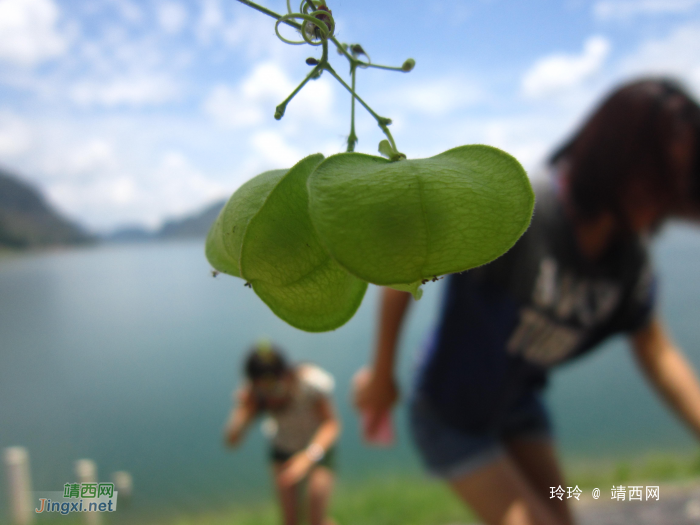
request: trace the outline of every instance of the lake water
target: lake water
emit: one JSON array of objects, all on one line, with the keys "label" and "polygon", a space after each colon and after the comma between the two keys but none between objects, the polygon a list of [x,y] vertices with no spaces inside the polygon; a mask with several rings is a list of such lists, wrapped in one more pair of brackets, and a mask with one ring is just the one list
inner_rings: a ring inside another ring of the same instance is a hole
[{"label": "lake water", "polygon": [[[96,460],[102,481],[118,470],[127,470],[134,476],[135,494],[132,511],[196,510],[269,495],[264,438],[256,427],[240,450],[231,453],[222,447],[222,427],[231,405],[231,393],[239,380],[241,359],[250,344],[264,335],[280,343],[295,360],[312,360],[332,372],[337,380],[336,399],[344,426],[339,459],[340,476],[350,482],[391,472],[418,471],[419,466],[407,436],[403,411],[397,413],[398,445],[389,451],[364,448],[349,402],[349,378],[368,358],[374,335],[378,290],[371,286],[355,318],[334,333],[310,334],[293,329],[275,317],[241,280],[225,276],[212,278],[200,242],[117,245],[0,258],[0,448],[19,444],[29,449],[34,490],[61,490],[64,483],[74,481],[73,462],[81,457]],[[622,340],[614,340],[597,352],[553,374],[548,396],[562,453],[567,457],[634,457],[650,451],[691,451],[695,445],[688,432],[662,407],[641,378]],[[655,244],[655,257],[661,280],[661,310],[674,337],[696,367],[700,369],[700,275],[700,231],[677,226],[665,231]],[[408,385],[414,356],[435,319],[442,290],[441,282],[428,285],[423,299],[414,305],[402,339],[401,378]],[[6,509],[5,477],[0,480],[0,504]]]}]

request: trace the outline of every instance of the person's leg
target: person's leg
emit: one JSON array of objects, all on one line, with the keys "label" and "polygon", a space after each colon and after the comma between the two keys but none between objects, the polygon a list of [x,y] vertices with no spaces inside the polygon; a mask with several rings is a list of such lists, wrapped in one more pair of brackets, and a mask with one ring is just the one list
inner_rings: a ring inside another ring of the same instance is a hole
[{"label": "person's leg", "polygon": [[566,491],[564,479],[557,457],[554,442],[551,436],[551,427],[547,409],[539,394],[535,392],[529,392],[524,395],[508,416],[503,427],[502,440],[508,455],[528,482],[538,497],[543,498],[548,508],[566,525],[572,524],[573,520],[570,507],[566,499],[551,498],[551,487],[562,487]]},{"label": "person's leg", "polygon": [[547,505],[544,498],[537,494],[533,487],[510,458],[505,456],[464,475],[446,480],[454,492],[488,525],[563,525],[567,522],[561,520]]},{"label": "person's leg", "polygon": [[[509,455],[502,439],[492,432],[469,432],[446,424],[425,398],[415,397],[411,403],[409,411],[412,435],[428,471],[435,476],[446,481],[455,493],[478,514],[487,525],[565,525],[546,504],[545,495],[540,495]],[[524,432],[524,424],[513,424],[514,431]],[[537,427],[528,420],[527,430],[532,433]],[[546,430],[544,422],[540,426]]]},{"label": "person's leg", "polygon": [[524,438],[515,438],[505,442],[510,457],[529,482],[538,496],[545,499],[546,504],[555,515],[560,519],[562,523],[568,525],[572,524],[573,520],[566,497],[562,500],[550,497],[552,487],[562,486],[566,490],[563,475],[560,468],[553,443],[549,438],[536,439]]},{"label": "person's leg", "polygon": [[299,521],[299,506],[298,502],[299,484],[289,487],[282,486],[279,481],[279,475],[282,469],[282,463],[274,463],[273,470],[275,485],[281,507],[283,520],[284,525],[298,525]]},{"label": "person's leg", "polygon": [[334,476],[331,470],[323,466],[318,466],[311,471],[308,481],[309,513],[310,525],[333,525],[334,521],[326,516],[327,511],[333,486]]}]

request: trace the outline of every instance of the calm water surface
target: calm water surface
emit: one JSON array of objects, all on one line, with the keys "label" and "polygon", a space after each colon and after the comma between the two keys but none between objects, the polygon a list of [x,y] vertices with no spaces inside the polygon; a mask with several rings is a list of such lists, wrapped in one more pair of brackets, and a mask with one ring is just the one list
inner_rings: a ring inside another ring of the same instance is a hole
[{"label": "calm water surface", "polygon": [[[375,328],[377,289],[372,286],[355,318],[337,332],[311,335],[294,329],[277,319],[241,280],[223,276],[213,279],[200,242],[109,246],[0,258],[0,448],[18,444],[29,448],[35,490],[60,490],[65,482],[74,481],[73,461],[87,457],[96,461],[103,481],[115,470],[129,470],[135,479],[134,511],[161,509],[193,510],[269,495],[264,438],[255,427],[243,447],[233,454],[222,447],[222,427],[231,404],[231,393],[239,379],[239,366],[248,346],[263,334],[279,342],[295,360],[313,360],[334,374],[337,381],[336,399],[345,429],[340,446],[340,473],[344,480],[357,481],[368,475],[420,469],[405,431],[404,413],[398,412],[398,446],[390,450],[369,450],[359,441],[357,423],[348,404],[350,377],[368,358]],[[629,457],[655,450],[691,451],[695,445],[687,432],[655,399],[637,371],[623,340],[613,340],[599,351],[553,374],[548,396],[562,452],[569,457]],[[700,231],[675,226],[664,233],[656,243],[655,256],[661,279],[661,310],[674,337],[696,367],[700,369]],[[408,385],[414,356],[436,318],[443,282],[429,285],[422,300],[413,305],[408,329],[402,339],[401,378]],[[0,505],[6,508],[4,475],[0,480]]]}]

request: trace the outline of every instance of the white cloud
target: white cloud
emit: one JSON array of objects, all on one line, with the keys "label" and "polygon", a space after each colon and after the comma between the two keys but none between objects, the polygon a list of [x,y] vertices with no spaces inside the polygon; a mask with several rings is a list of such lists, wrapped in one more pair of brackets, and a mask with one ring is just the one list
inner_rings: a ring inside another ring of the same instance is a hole
[{"label": "white cloud", "polygon": [[475,104],[484,98],[481,90],[463,79],[453,78],[441,78],[420,84],[403,87],[393,90],[389,98],[392,104],[408,110],[431,116],[442,116],[450,112]]},{"label": "white cloud", "polygon": [[665,38],[649,40],[643,43],[635,53],[628,57],[622,62],[621,69],[626,75],[669,75],[679,78],[695,88],[696,93],[700,93],[700,23],[696,22],[679,26]]},{"label": "white cloud", "polygon": [[[242,12],[244,13],[236,13],[231,23],[222,29],[223,38],[226,43],[233,47],[238,45],[244,43],[249,45],[256,35],[258,35],[258,41],[262,43],[270,41],[270,33],[274,34],[270,21],[263,16],[260,16],[256,13]],[[260,36],[264,37],[261,40]]]},{"label": "white cloud", "polygon": [[275,36],[274,25],[275,21],[271,18],[237,2],[226,3],[227,11],[222,10],[220,0],[210,0],[201,3],[202,7],[195,25],[195,34],[199,42],[212,48],[217,49],[213,44],[224,44],[225,48],[218,48],[218,52],[227,48],[234,49],[237,55],[241,56],[251,62],[262,60],[268,60],[272,57],[278,59],[297,60],[302,63],[309,53],[314,54],[308,47],[300,46],[290,46],[282,42]]},{"label": "white cloud", "polygon": [[627,19],[637,15],[680,14],[688,13],[700,4],[700,0],[604,0],[594,3],[593,10],[595,17],[602,20],[619,19]]},{"label": "white cloud", "polygon": [[259,124],[264,120],[265,115],[273,116],[275,107],[295,88],[292,83],[284,72],[274,63],[268,62],[257,65],[248,77],[244,78],[238,86],[230,87],[223,85],[218,85],[214,87],[203,105],[205,112],[221,125],[234,128]]},{"label": "white cloud", "polygon": [[70,90],[70,97],[76,103],[83,106],[90,106],[94,105],[110,107],[121,106],[140,106],[152,104],[161,104],[178,99],[180,95],[180,90],[177,84],[170,78],[161,74],[145,75],[138,75],[118,77],[105,81],[86,80],[76,82]]},{"label": "white cloud", "polygon": [[111,171],[118,167],[113,145],[109,142],[103,139],[92,139],[69,154],[65,168],[66,173],[79,175]]},{"label": "white cloud", "polygon": [[252,136],[250,142],[255,151],[266,165],[270,165],[279,168],[290,167],[298,162],[304,156],[301,151],[288,144],[283,135],[276,131],[261,131]]},{"label": "white cloud", "polygon": [[0,0],[0,60],[5,60],[22,66],[33,66],[43,61],[63,54],[67,49],[68,45],[67,38],[59,32],[57,25],[59,17],[59,9],[52,0]]},{"label": "white cloud", "polygon": [[0,156],[2,159],[19,156],[25,153],[30,149],[32,142],[32,133],[30,125],[26,121],[26,120],[11,112],[4,111],[0,113]]},{"label": "white cloud", "polygon": [[183,28],[187,20],[187,10],[181,3],[175,2],[162,2],[157,7],[157,18],[159,25],[166,33],[173,34],[179,33]]},{"label": "white cloud", "polygon": [[[334,89],[343,89],[333,80],[327,75],[319,79],[308,82],[304,87],[301,92],[297,94],[288,106],[285,118],[290,119],[313,122],[317,128],[321,128],[325,125],[333,125],[336,116],[332,114],[332,107],[334,99]],[[291,93],[287,91],[282,98],[276,102],[280,102]],[[296,88],[296,82],[292,85]]]},{"label": "white cloud", "polygon": [[244,79],[241,86],[242,94],[247,98],[251,100],[261,100],[267,98],[283,98],[288,95],[294,86],[282,69],[276,63],[268,62],[256,66],[248,77]]},{"label": "white cloud", "polygon": [[138,192],[136,182],[133,177],[126,175],[95,178],[87,182],[78,182],[67,180],[60,180],[50,183],[46,186],[50,199],[61,208],[71,214],[86,216],[92,215],[95,210],[102,210],[104,214],[111,214],[114,208],[121,208],[133,202],[137,197]]},{"label": "white cloud", "polygon": [[610,51],[611,46],[609,41],[601,36],[592,36],[586,40],[582,53],[578,55],[564,54],[555,54],[539,59],[525,74],[522,81],[522,90],[525,95],[532,98],[539,98],[555,94],[574,88],[600,70]]},{"label": "white cloud", "polygon": [[[91,226],[104,229],[112,227],[116,224],[139,223],[154,227],[159,226],[165,219],[191,213],[214,200],[224,197],[228,192],[224,185],[203,174],[181,151],[167,150],[158,155],[156,165],[149,168],[141,166],[128,168],[117,164],[114,159],[117,153],[112,146],[98,141],[64,152],[64,158],[55,159],[66,169],[63,176],[45,182],[45,186],[52,201],[70,215],[88,219]],[[89,176],[79,176],[89,171]]]},{"label": "white cloud", "polygon": [[244,101],[238,91],[225,85],[217,85],[211,91],[203,106],[204,111],[218,123],[226,127],[236,128],[258,124],[263,120],[263,114],[260,107],[256,105],[251,105],[250,101]]},{"label": "white cloud", "polygon": [[36,157],[35,162],[31,164],[27,172],[36,175],[41,175],[43,179],[55,185],[64,183],[69,186],[75,184],[92,184],[92,180],[112,179],[121,174],[123,168],[119,160],[118,148],[113,137],[104,136],[90,137],[80,134],[76,134],[67,127],[63,131],[63,136],[56,137],[57,130],[41,127],[37,131],[37,135],[32,152],[32,157]]},{"label": "white cloud", "polygon": [[481,133],[483,138],[481,142],[501,148],[512,155],[530,172],[536,169],[542,164],[552,145],[551,130],[561,125],[561,123],[551,119],[533,116],[522,116],[524,117],[501,118],[491,119],[484,123]]},{"label": "white cloud", "polygon": [[216,31],[222,29],[225,23],[219,0],[204,0],[202,7],[202,11],[196,27],[196,34],[201,43],[209,43]]},{"label": "white cloud", "polygon": [[126,106],[137,107],[157,105],[179,100],[184,93],[186,87],[182,74],[192,62],[191,51],[172,45],[172,41],[150,27],[144,31],[127,29],[122,25],[109,26],[96,37],[81,39],[71,57],[71,64],[64,63],[66,67],[61,74],[52,78],[50,83],[54,89],[54,96],[64,98],[83,107],[100,106],[113,108]]},{"label": "white cloud", "polygon": [[168,151],[161,155],[161,160],[152,177],[153,184],[149,186],[149,194],[145,195],[146,199],[142,204],[148,202],[152,204],[156,201],[160,202],[159,218],[189,213],[207,203],[224,196],[227,192],[223,185],[205,176],[200,170],[193,166],[184,154],[178,151]]}]

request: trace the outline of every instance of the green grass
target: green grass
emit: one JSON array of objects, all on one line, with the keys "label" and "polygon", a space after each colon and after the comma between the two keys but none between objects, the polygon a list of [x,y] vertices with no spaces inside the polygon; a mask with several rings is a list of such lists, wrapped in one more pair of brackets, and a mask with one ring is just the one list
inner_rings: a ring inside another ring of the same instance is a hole
[{"label": "green grass", "polygon": [[[440,482],[416,475],[374,479],[360,485],[341,485],[334,496],[331,514],[340,525],[440,525],[472,523],[476,521],[470,511]],[[632,484],[697,483],[700,477],[700,453],[693,455],[667,454],[651,454],[636,460],[622,461],[607,460],[578,462],[574,461],[566,464],[567,483],[588,490],[595,487],[607,490],[613,485]],[[234,508],[222,512],[192,516],[183,516],[157,525],[279,525],[280,521],[276,506],[271,502],[258,507]]]},{"label": "green grass", "polygon": [[[334,495],[330,514],[339,525],[359,524],[364,525],[442,525],[456,523],[462,524],[474,522],[472,515],[447,488],[444,484],[418,476],[412,476],[374,479],[360,485],[340,485]],[[276,504],[271,502],[262,505],[233,506],[229,509],[215,512],[192,515],[184,515],[155,523],[149,519],[149,525],[279,525],[281,522]]]},{"label": "green grass", "polygon": [[580,488],[605,487],[623,484],[646,483],[674,483],[697,482],[700,477],[700,451],[694,454],[652,453],[636,459],[619,461],[604,460],[596,461],[575,461],[567,464],[566,473],[567,483],[571,485],[578,484]]},{"label": "green grass", "polygon": [[388,525],[392,524],[415,525],[434,525],[452,523],[469,523],[473,521],[473,516],[466,508],[448,489],[444,483],[420,477],[402,479],[396,478],[382,481],[376,480],[359,487],[339,492],[337,500],[333,508],[333,514],[341,525],[356,523],[366,525]]},{"label": "green grass", "polygon": [[[473,515],[449,490],[443,483],[415,474],[370,479],[363,483],[339,484],[333,498],[331,513],[339,525],[441,525],[474,523]],[[604,491],[615,485],[680,484],[700,483],[700,452],[694,455],[665,453],[651,454],[638,459],[621,461],[605,460],[570,461],[566,463],[567,485],[577,485],[586,492],[596,487]],[[263,503],[244,503],[205,513],[179,515],[157,519],[140,520],[126,513],[105,516],[104,525],[279,525],[281,521],[275,501]],[[36,525],[79,525],[83,522],[71,516],[39,516]]]}]

